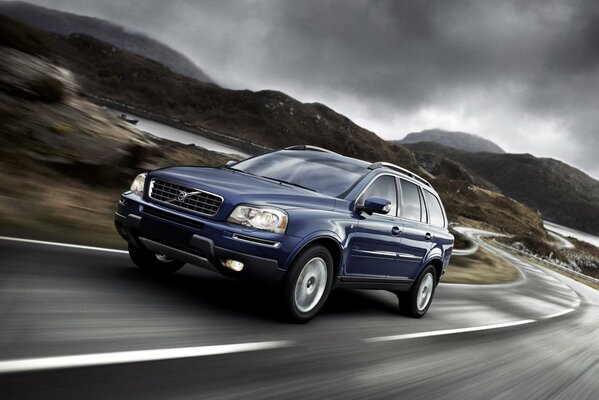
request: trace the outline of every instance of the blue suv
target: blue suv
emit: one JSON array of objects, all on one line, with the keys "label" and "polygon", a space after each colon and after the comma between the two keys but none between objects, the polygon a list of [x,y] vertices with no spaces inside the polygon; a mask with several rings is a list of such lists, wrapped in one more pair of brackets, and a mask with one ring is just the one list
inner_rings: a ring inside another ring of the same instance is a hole
[{"label": "blue suv", "polygon": [[439,196],[427,181],[406,169],[384,162],[371,163],[348,157],[320,148],[301,145],[252,157],[237,163],[232,161],[222,168],[196,167],[169,167],[136,176],[130,190],[121,195],[115,217],[116,230],[128,241],[130,257],[136,265],[154,273],[173,273],[187,263],[209,268],[230,277],[267,281],[280,287],[282,305],[293,320],[303,322],[310,320],[322,307],[331,290],[335,288],[379,289],[391,291],[397,295],[401,313],[418,318],[426,314],[436,287],[444,273],[452,251],[454,239],[447,229],[447,218]]}]

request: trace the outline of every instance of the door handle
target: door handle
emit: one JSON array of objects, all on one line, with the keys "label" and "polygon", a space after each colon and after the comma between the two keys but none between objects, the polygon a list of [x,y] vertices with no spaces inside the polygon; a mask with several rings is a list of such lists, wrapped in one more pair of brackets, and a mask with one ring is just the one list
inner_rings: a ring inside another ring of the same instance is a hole
[{"label": "door handle", "polygon": [[399,227],[395,226],[394,226],[391,231],[391,233],[393,236],[397,236],[401,234],[402,233]]},{"label": "door handle", "polygon": [[427,232],[425,235],[425,239],[426,241],[430,241],[432,238],[432,234]]}]

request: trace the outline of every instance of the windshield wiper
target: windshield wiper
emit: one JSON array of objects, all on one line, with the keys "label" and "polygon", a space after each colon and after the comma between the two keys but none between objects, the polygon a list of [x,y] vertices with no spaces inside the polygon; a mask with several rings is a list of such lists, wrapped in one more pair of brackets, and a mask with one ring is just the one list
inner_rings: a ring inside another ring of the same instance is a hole
[{"label": "windshield wiper", "polygon": [[266,176],[259,176],[282,184],[286,184],[292,186],[297,187],[308,190],[313,192],[317,192],[314,189],[303,186],[299,184],[294,183],[283,180],[270,177]]},{"label": "windshield wiper", "polygon": [[227,168],[234,171],[243,173],[248,175],[266,179],[279,183],[297,187],[311,191],[316,192],[318,192],[314,189],[310,188],[294,183],[283,180],[265,176],[255,174],[232,167],[225,167]]}]

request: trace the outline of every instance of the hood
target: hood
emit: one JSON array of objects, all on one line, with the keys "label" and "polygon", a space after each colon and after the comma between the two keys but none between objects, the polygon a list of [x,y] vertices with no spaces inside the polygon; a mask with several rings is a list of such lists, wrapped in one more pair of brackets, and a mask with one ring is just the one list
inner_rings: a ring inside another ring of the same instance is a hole
[{"label": "hood", "polygon": [[335,198],[306,189],[289,185],[230,169],[199,167],[172,167],[153,171],[148,174],[148,179],[161,178],[182,185],[216,194],[223,197],[224,201],[219,211],[212,219],[225,220],[237,204],[272,205],[284,209],[308,207],[333,210],[335,203]]}]

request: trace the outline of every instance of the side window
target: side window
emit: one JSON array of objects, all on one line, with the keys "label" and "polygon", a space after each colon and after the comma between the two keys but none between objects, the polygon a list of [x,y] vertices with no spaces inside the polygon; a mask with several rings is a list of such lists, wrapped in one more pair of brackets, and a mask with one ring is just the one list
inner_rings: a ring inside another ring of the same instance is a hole
[{"label": "side window", "polygon": [[360,197],[357,202],[358,204],[363,205],[366,198],[371,197],[380,197],[389,200],[391,203],[391,211],[386,215],[397,216],[397,196],[396,179],[392,176],[388,175],[384,175],[377,178]]},{"label": "side window", "polygon": [[435,196],[427,190],[423,190],[425,199],[429,210],[430,222],[431,225],[439,227],[445,227],[445,220],[439,201],[436,196]]},{"label": "side window", "polygon": [[403,218],[409,219],[417,221],[421,221],[421,214],[422,216],[421,207],[421,202],[420,197],[419,190],[417,185],[407,181],[401,179],[401,185],[402,199],[400,211],[400,216]]}]

